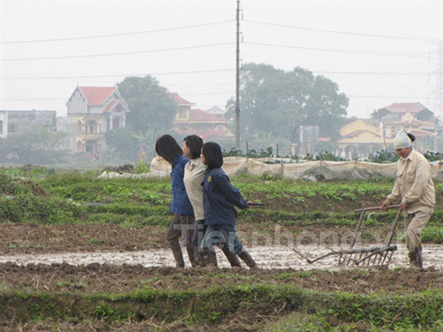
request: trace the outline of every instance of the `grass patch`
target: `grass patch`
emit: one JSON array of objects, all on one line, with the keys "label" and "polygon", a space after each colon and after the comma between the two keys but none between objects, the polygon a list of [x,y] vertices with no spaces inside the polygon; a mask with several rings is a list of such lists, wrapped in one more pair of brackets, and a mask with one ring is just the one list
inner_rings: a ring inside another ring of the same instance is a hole
[{"label": "grass patch", "polygon": [[[303,328],[332,328],[331,324],[351,326],[362,323],[381,329],[404,329],[408,328],[429,329],[443,326],[443,292],[436,290],[429,290],[416,294],[395,295],[389,294],[355,294],[339,292],[331,293],[311,291],[292,285],[284,285],[280,286],[250,282],[233,285],[229,281],[226,285],[203,290],[191,290],[184,291],[152,289],[148,287],[125,294],[89,294],[7,292],[0,292],[0,312],[13,305],[17,309],[15,319],[24,322],[37,319],[43,319],[58,316],[68,318],[92,319],[96,318],[108,321],[119,321],[136,317],[149,317],[159,322],[164,321],[169,323],[184,319],[193,323],[219,323],[223,320],[250,313],[259,313],[263,315],[279,312],[281,317],[286,316],[288,312],[309,313],[316,319],[316,323],[308,317],[294,325]],[[276,328],[289,328],[294,321],[290,316],[268,328],[269,332]]]}]

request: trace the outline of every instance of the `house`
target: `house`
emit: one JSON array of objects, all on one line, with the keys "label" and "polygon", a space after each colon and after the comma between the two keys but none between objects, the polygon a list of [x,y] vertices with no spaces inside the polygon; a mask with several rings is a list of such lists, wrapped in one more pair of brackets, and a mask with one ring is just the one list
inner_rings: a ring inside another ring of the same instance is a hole
[{"label": "house", "polygon": [[221,109],[221,108],[215,105],[216,106],[211,107],[209,110],[205,111],[210,114],[214,114],[223,115],[221,116],[225,115],[226,111]]},{"label": "house", "polygon": [[437,133],[434,114],[428,109],[420,103],[395,103],[391,105],[377,110],[378,119],[373,118],[366,120],[359,119],[344,126],[340,129],[340,133],[341,137],[338,142],[338,155],[347,158],[364,158],[381,150],[393,150],[393,140],[400,129],[404,129],[415,136],[414,148],[421,152],[432,151],[436,151],[436,141]]},{"label": "house", "polygon": [[343,158],[353,159],[358,158],[367,158],[369,155],[386,148],[387,145],[391,144],[393,140],[392,138],[384,139],[381,134],[380,129],[366,120],[359,119],[344,126],[340,129],[340,135],[341,137],[338,141],[338,155]]},{"label": "house", "polygon": [[436,141],[437,133],[436,122],[436,118],[433,112],[420,103],[394,103],[389,106],[382,108],[378,110],[379,119],[383,124],[384,131],[383,133],[385,137],[393,139],[398,131],[402,128],[416,137],[416,141],[414,143],[414,147],[418,150],[424,152],[428,150],[432,150],[436,151],[437,142]]},{"label": "house", "polygon": [[0,138],[6,138],[7,136],[7,123],[8,125],[7,116],[7,111],[0,111]]},{"label": "house", "polygon": [[38,111],[34,109],[32,110],[16,110],[0,111],[0,136],[5,138],[12,135],[21,134],[33,127],[39,126],[47,128],[51,132],[56,132],[56,111]]},{"label": "house", "polygon": [[416,103],[394,103],[389,106],[378,109],[377,112],[380,117],[385,120],[391,119],[397,121],[401,121],[405,115],[410,115],[416,119],[423,121],[435,121],[435,114],[419,102]]},{"label": "house", "polygon": [[70,141],[66,145],[75,152],[82,153],[92,156],[99,157],[105,148],[104,133],[110,130],[114,130],[125,127],[125,123],[126,115],[129,110],[126,102],[120,94],[116,87],[83,87],[77,86],[67,102],[67,116],[58,119],[59,129],[70,133]]},{"label": "house", "polygon": [[169,97],[177,103],[177,112],[173,122],[173,130],[179,134],[186,135],[196,134],[208,141],[210,140],[233,139],[234,135],[229,128],[231,121],[220,114],[211,113],[198,109],[191,109],[195,104],[188,101],[181,97],[176,93],[170,93]]}]

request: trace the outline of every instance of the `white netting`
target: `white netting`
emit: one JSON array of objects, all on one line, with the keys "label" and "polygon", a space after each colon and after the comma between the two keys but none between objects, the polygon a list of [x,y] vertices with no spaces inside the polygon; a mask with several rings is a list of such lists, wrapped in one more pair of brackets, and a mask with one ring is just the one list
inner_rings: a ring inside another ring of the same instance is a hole
[{"label": "white netting", "polygon": [[[394,177],[396,170],[396,163],[385,164],[357,161],[342,162],[324,161],[315,161],[309,162],[291,163],[283,159],[253,159],[241,157],[226,157],[224,160],[223,168],[228,176],[234,176],[240,174],[264,175],[279,176],[296,179],[301,178],[309,180],[321,177],[327,180],[361,180],[379,176],[388,177]],[[156,157],[152,160],[149,173],[139,174],[121,174],[114,172],[106,173],[105,171],[100,177],[110,178],[121,177],[131,177],[135,178],[158,177],[169,176],[172,167],[160,157]],[[433,179],[439,181],[443,181],[443,163],[441,161],[431,163],[431,170]],[[277,161],[281,163],[273,163]]]}]

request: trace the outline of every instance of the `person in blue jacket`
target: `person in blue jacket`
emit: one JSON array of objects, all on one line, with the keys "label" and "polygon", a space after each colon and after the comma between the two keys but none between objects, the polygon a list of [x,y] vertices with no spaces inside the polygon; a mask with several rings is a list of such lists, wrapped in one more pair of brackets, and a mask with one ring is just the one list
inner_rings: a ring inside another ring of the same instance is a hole
[{"label": "person in blue jacket", "polygon": [[183,267],[185,266],[182,252],[179,241],[181,235],[183,244],[187,249],[188,256],[192,266],[196,266],[196,249],[193,245],[192,240],[195,220],[192,206],[185,189],[184,180],[184,168],[190,159],[184,157],[182,150],[174,138],[170,135],[163,135],[156,141],[155,150],[157,154],[171,164],[172,168],[171,174],[172,190],[172,199],[169,210],[174,216],[169,228],[167,235],[167,240],[169,241],[177,267]]},{"label": "person in blue jacket", "polygon": [[214,142],[208,142],[203,145],[201,156],[202,162],[207,165],[204,180],[202,184],[203,190],[203,202],[205,221],[207,228],[201,245],[201,249],[206,250],[214,250],[213,246],[218,246],[223,252],[232,266],[241,266],[238,256],[251,268],[256,268],[257,266],[255,261],[241,244],[238,239],[236,229],[237,211],[235,206],[241,209],[248,209],[251,202],[246,201],[242,196],[239,190],[232,185],[229,178],[221,167],[224,163],[220,146]]}]

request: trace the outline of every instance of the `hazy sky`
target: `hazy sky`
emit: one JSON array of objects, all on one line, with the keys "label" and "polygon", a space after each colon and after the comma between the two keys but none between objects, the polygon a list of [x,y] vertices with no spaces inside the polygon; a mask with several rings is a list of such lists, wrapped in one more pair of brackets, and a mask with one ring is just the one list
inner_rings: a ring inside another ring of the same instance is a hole
[{"label": "hazy sky", "polygon": [[[162,86],[195,104],[194,108],[206,110],[215,105],[224,109],[227,100],[235,95],[236,39],[236,0],[214,1],[210,0],[198,1],[15,1],[1,0],[1,65],[0,110],[56,110],[60,116],[66,114],[66,103],[76,86],[113,86],[128,76],[154,75]],[[365,118],[374,110],[398,102],[420,102],[435,112],[438,65],[437,51],[443,40],[443,1],[266,1],[242,0],[240,4],[242,10],[240,55],[243,63],[264,63],[288,71],[298,66],[327,77],[338,84],[339,90],[351,98],[347,115]]]}]

